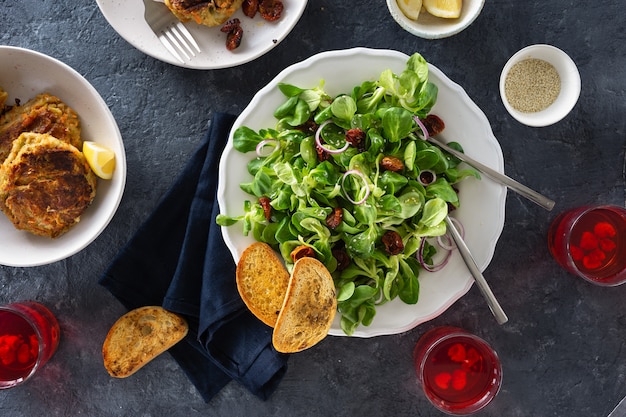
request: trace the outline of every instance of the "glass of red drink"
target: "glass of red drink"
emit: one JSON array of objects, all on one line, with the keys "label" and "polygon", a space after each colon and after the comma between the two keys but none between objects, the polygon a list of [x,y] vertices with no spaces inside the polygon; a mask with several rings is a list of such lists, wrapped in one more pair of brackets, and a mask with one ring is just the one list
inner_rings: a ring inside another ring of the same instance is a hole
[{"label": "glass of red drink", "polygon": [[60,331],[58,323],[55,317],[46,307],[39,303],[31,301],[23,301],[0,306],[0,389],[7,389],[23,383],[35,374],[53,355],[59,343]]},{"label": "glass of red drink", "polygon": [[606,286],[616,286],[626,282],[626,210],[622,207],[607,205],[587,206],[572,209],[564,212],[556,217],[549,228],[548,237],[548,243],[549,251],[557,262],[567,271],[597,285]]},{"label": "glass of red drink", "polygon": [[418,378],[426,396],[435,407],[444,412],[453,415],[467,415],[479,411],[492,401],[500,389],[502,378],[502,370],[500,361],[495,351],[482,339],[460,328],[447,326],[432,329],[422,336],[416,345],[414,352],[414,362]]}]

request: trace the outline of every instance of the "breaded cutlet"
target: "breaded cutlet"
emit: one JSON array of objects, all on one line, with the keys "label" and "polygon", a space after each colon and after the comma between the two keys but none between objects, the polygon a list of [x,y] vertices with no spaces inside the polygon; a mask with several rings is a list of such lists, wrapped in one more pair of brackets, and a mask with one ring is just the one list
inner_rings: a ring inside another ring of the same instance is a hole
[{"label": "breaded cutlet", "polygon": [[8,93],[1,88],[3,87],[0,87],[0,117],[4,112],[6,104],[6,100],[8,99]]},{"label": "breaded cutlet", "polygon": [[97,180],[82,153],[77,148],[50,135],[27,132],[22,134],[14,142],[10,153],[0,168],[0,208],[18,229],[27,231],[37,235],[54,238],[60,236],[81,220],[80,216],[95,198]]},{"label": "breaded cutlet", "polygon": [[47,133],[64,142],[70,143],[78,149],[82,148],[81,130],[78,116],[74,110],[61,101],[58,97],[46,93],[40,94],[23,104],[13,106],[0,116],[0,164],[6,158],[11,150],[13,141],[23,132]]}]

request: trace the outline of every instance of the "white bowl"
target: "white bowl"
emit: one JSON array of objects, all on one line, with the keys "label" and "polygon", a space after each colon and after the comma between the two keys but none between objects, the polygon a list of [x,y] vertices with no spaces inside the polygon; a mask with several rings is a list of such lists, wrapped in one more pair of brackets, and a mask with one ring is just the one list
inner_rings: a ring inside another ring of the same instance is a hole
[{"label": "white bowl", "polygon": [[116,212],[123,194],[126,178],[126,163],[124,145],[116,122],[107,105],[92,85],[76,71],[67,65],[53,58],[38,52],[16,47],[0,46],[0,85],[9,95],[7,104],[13,104],[16,98],[24,102],[40,93],[47,92],[56,96],[76,111],[81,123],[82,139],[94,141],[106,146],[113,150],[116,156],[116,166],[112,180],[98,180],[96,198],[81,216],[81,220],[66,233],[55,239],[38,236],[16,229],[4,214],[0,212],[0,265],[26,267],[48,264],[64,259],[78,252],[95,240],[106,227]]},{"label": "white bowl", "polygon": [[[526,125],[534,127],[548,126],[561,120],[573,109],[579,97],[581,89],[581,79],[575,63],[565,52],[551,45],[537,44],[523,48],[511,57],[503,68],[500,78],[499,86],[501,98],[504,105],[513,118]],[[516,64],[526,59],[538,59],[543,60],[551,64],[559,74],[561,85],[559,94],[555,101],[548,107],[541,111],[531,113],[518,111],[511,106],[506,98],[505,89],[505,80],[511,68]]]},{"label": "white bowl", "polygon": [[396,0],[386,0],[388,8],[393,18],[403,29],[416,36],[427,39],[436,39],[448,37],[457,34],[469,26],[479,15],[483,7],[485,0],[464,0],[460,17],[455,19],[442,18],[434,16],[424,11],[421,12],[417,20],[413,20],[406,17],[399,7]]}]

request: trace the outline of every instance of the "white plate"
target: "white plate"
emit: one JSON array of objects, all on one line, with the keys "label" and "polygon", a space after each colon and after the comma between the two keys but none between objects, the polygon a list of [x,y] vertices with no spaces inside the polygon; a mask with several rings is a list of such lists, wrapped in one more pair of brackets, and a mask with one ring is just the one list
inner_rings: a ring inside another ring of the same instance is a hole
[{"label": "white plate", "polygon": [[307,0],[283,0],[284,8],[281,18],[273,22],[266,21],[258,14],[252,19],[245,16],[240,9],[231,17],[240,19],[244,34],[240,47],[233,51],[228,51],[225,46],[226,40],[226,34],[220,31],[220,27],[208,27],[189,22],[183,23],[194,37],[203,52],[199,54],[183,65],[167,51],[144,20],[144,4],[142,0],[97,0],[100,9],[111,26],[127,41],[141,51],[157,59],[171,64],[188,68],[201,69],[216,69],[233,67],[251,61],[268,52],[287,36],[300,18],[307,4]]},{"label": "white plate", "polygon": [[[256,130],[274,126],[273,110],[285,100],[276,83],[283,82],[303,87],[317,87],[321,78],[325,80],[325,90],[331,95],[351,92],[353,87],[366,80],[376,80],[384,69],[389,68],[398,73],[405,69],[408,56],[396,51],[356,48],[348,50],[325,52],[287,68],[255,95],[250,103],[236,120],[220,163],[218,198],[221,212],[231,216],[243,214],[243,200],[251,198],[240,189],[239,184],[252,180],[244,167],[252,156],[235,151],[232,145],[232,134],[237,127],[244,125]],[[400,333],[436,317],[467,292],[473,283],[473,279],[458,253],[454,253],[446,267],[435,273],[420,273],[420,298],[416,305],[407,305],[398,299],[377,308],[377,313],[371,326],[359,326],[353,336],[364,337]],[[462,144],[467,155],[503,173],[504,163],[502,152],[485,115],[472,101],[461,87],[451,81],[436,67],[429,65],[431,79],[439,88],[438,100],[432,111],[443,119],[446,125],[445,130],[438,136],[446,141],[456,141]],[[452,214],[464,224],[466,242],[481,270],[485,270],[492,258],[497,241],[503,229],[506,188],[489,180],[466,179],[459,186],[461,207]],[[244,249],[254,241],[251,236],[243,236],[241,224],[221,228],[225,241],[237,262]],[[333,324],[330,335],[343,335],[338,317]],[[486,304],[475,307],[487,309]]]},{"label": "white plate", "polygon": [[24,231],[17,230],[4,214],[0,212],[0,264],[10,266],[34,266],[48,264],[68,257],[80,251],[92,242],[106,227],[116,211],[122,197],[126,176],[126,163],[124,147],[119,129],[105,102],[94,88],[77,72],[62,62],[40,53],[16,47],[0,46],[0,86],[10,95],[7,104],[13,104],[15,98],[19,98],[23,103],[40,93],[47,92],[57,96],[76,111],[81,123],[83,140],[91,140],[102,144],[112,149],[116,156],[116,167],[113,178],[109,180],[98,179],[97,194],[92,204],[83,214],[79,223],[71,228],[67,233],[55,239],[36,236]]}]

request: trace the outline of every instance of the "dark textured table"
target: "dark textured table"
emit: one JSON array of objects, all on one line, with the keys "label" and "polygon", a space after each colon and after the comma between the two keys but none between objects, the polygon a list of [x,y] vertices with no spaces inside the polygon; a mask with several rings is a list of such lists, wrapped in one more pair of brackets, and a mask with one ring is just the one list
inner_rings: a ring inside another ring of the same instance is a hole
[{"label": "dark textured table", "polygon": [[[0,392],[0,416],[187,416],[326,415],[425,416],[440,415],[427,401],[417,385],[410,354],[416,341],[426,330],[443,323],[461,326],[488,340],[503,360],[504,383],[498,396],[479,416],[606,416],[626,393],[626,314],[623,310],[626,287],[598,288],[564,273],[549,256],[546,246],[547,226],[558,211],[588,203],[624,204],[624,138],[626,134],[626,33],[621,0],[599,0],[595,2],[488,0],[475,24],[458,35],[442,40],[422,40],[402,30],[390,16],[383,1],[346,1],[310,0],[303,16],[290,35],[266,55],[236,68],[204,71],[185,69],[160,62],[135,49],[110,27],[94,1],[0,1],[0,6],[0,44],[30,48],[61,60],[81,73],[101,94],[118,122],[127,152],[128,176],[124,199],[108,228],[87,248],[68,259],[45,266],[29,268],[0,267],[0,303],[27,298],[44,302],[58,315],[63,338],[57,353],[36,378],[19,388]],[[506,173],[558,202],[551,214],[511,192],[507,195],[505,227],[485,276],[511,319],[504,327],[495,323],[476,286],[439,317],[403,334],[365,339],[331,336],[314,348],[292,356],[283,382],[267,402],[261,401],[233,382],[206,404],[169,355],[164,354],[129,379],[111,379],[102,366],[101,345],[110,326],[125,310],[97,281],[99,276],[153,208],[198,144],[214,111],[240,112],[255,93],[285,67],[321,51],[359,46],[395,49],[409,54],[417,50],[461,86],[486,114],[502,147]],[[566,51],[579,66],[583,89],[575,109],[563,121],[546,128],[524,127],[507,114],[498,94],[499,74],[507,59],[520,48],[533,43],[549,43]]]}]

